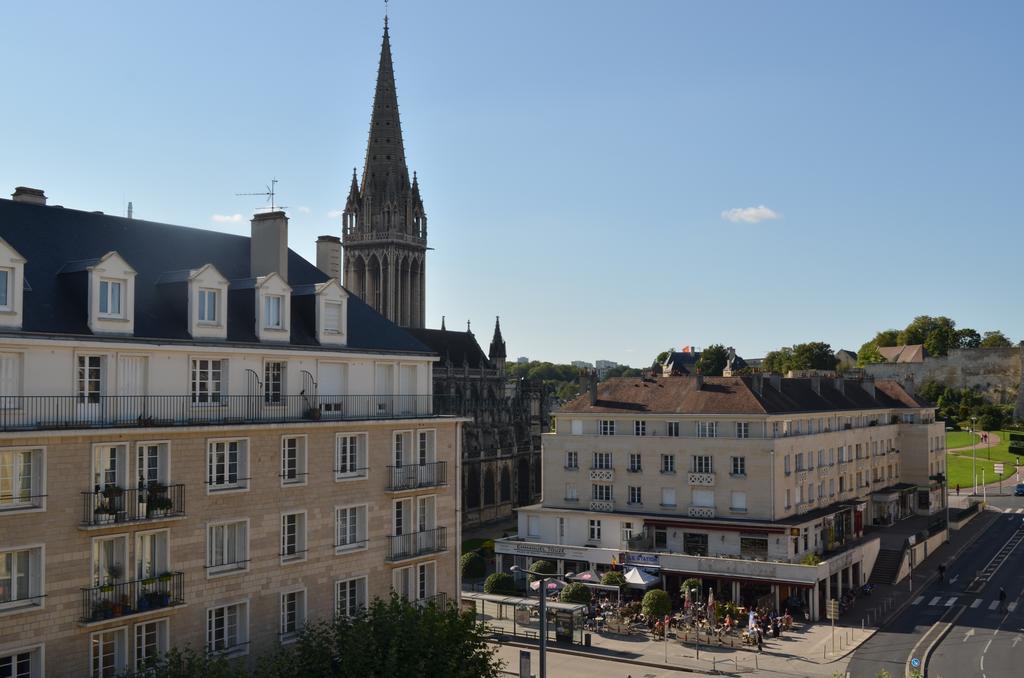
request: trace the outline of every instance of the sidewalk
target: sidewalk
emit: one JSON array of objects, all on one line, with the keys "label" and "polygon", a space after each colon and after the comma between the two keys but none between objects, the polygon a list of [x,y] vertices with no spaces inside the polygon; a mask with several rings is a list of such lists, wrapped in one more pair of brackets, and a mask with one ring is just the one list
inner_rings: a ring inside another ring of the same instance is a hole
[{"label": "sidewalk", "polygon": [[[983,512],[961,529],[951,534],[950,542],[939,547],[912,573],[913,593],[906,578],[897,585],[876,585],[870,596],[859,596],[850,609],[835,623],[835,651],[833,651],[833,627],[826,622],[808,624],[798,623],[795,628],[778,639],[766,638],[763,654],[743,647],[737,638],[734,646],[702,643],[699,647],[693,642],[682,643],[679,639],[669,638],[667,663],[665,642],[644,636],[626,636],[608,633],[591,633],[591,647],[548,644],[550,652],[597,658],[661,669],[707,673],[714,671],[744,672],[763,671],[781,675],[828,676],[843,672],[850,655],[880,627],[899,614],[936,576],[938,564],[952,561],[981,535],[997,513]],[[536,648],[537,640],[505,635],[499,641],[502,646]],[[587,675],[582,665],[580,675]]]}]

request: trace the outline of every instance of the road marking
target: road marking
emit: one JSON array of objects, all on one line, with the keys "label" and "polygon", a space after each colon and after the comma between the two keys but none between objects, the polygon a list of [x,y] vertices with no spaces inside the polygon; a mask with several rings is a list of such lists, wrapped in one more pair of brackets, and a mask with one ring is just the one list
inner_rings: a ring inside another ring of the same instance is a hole
[{"label": "road marking", "polygon": [[979,607],[982,601],[980,598],[978,598],[974,600],[974,602],[969,606],[973,609]]},{"label": "road marking", "polygon": [[945,604],[945,607],[950,607],[956,602],[957,598],[956,596],[955,596],[948,599]]},{"label": "road marking", "polygon": [[1017,514],[1024,512],[1024,508],[1019,508],[1014,512]]},{"label": "road marking", "polygon": [[988,610],[991,611],[995,610],[999,603],[999,601],[997,600],[993,600],[988,607]]},{"label": "road marking", "polygon": [[1014,612],[1017,606],[1017,601],[1014,601],[1009,603],[1007,607],[1009,612]]},{"label": "road marking", "polygon": [[992,639],[989,639],[986,644],[983,650],[983,655],[988,650],[991,645],[992,641]]},{"label": "road marking", "polygon": [[981,671],[984,671],[984,656],[983,654],[980,658],[980,667]]},{"label": "road marking", "polygon": [[924,596],[919,596],[910,604],[916,606],[922,602],[924,598]]},{"label": "road marking", "polygon": [[950,579],[950,584],[955,584],[959,578],[959,575],[956,575]]},{"label": "road marking", "polygon": [[936,596],[930,600],[929,605],[930,606],[934,606],[941,600],[941,596]]},{"label": "road marking", "polygon": [[[976,632],[974,628],[971,628],[967,631],[966,631],[962,642],[966,643],[969,638],[973,636]],[[962,611],[963,607],[962,609],[961,607],[961,613]]]}]

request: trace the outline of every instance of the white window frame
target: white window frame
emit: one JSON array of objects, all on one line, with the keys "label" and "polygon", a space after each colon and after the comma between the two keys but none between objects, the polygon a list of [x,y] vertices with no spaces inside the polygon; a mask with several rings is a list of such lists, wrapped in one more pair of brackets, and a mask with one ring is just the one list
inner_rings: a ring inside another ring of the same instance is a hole
[{"label": "white window frame", "polygon": [[[282,435],[280,440],[281,450],[281,460],[280,481],[281,487],[302,486],[307,485],[308,473],[308,435],[304,434]],[[292,465],[289,455],[291,451],[289,447],[289,441],[295,441],[295,451],[294,474],[289,476],[292,472]]]},{"label": "white window frame", "polygon": [[[94,632],[90,634],[89,664],[89,677],[94,678],[114,678],[121,675],[130,666],[129,655],[129,648],[128,625],[123,625]],[[98,641],[102,644],[97,646],[97,639],[109,634],[119,634],[121,638],[119,650],[120,656],[115,655],[114,660],[115,665],[112,673],[104,671],[98,673],[95,665],[97,660],[96,653],[97,647],[102,648],[103,639]]]},{"label": "white window frame", "polygon": [[4,311],[9,312],[14,310],[13,298],[13,287],[15,271],[12,267],[0,267],[0,277],[6,276],[6,283],[0,287],[4,293],[0,300],[0,311]]},{"label": "white window frame", "polygon": [[621,535],[621,539],[623,544],[627,544],[629,540],[633,538],[633,525],[632,521],[622,521],[620,524]]},{"label": "white window frame", "polygon": [[[75,392],[77,405],[83,406],[100,404],[106,392],[107,372],[108,362],[106,354],[78,353],[75,357]],[[90,363],[94,359],[98,362],[97,366],[93,367]],[[98,372],[96,377],[90,376],[94,369]],[[85,373],[83,380],[83,369]]]},{"label": "white window frame", "polygon": [[746,439],[750,437],[750,433],[749,429],[750,425],[749,422],[736,422],[736,437],[739,439]]},{"label": "white window frame", "polygon": [[613,501],[612,483],[592,483],[592,499],[595,501]]},{"label": "white window frame", "polygon": [[[249,612],[250,602],[248,598],[207,608],[206,650],[208,654],[217,654],[228,657],[244,656],[249,654]],[[227,632],[227,614],[228,608],[236,608],[236,643],[232,645],[217,649],[212,649],[214,633],[213,614],[219,610],[224,610],[225,620],[225,636]]]},{"label": "white window frame", "polygon": [[277,407],[286,405],[287,399],[287,360],[281,359],[265,359],[263,363],[263,406]]},{"label": "white window frame", "polygon": [[566,495],[564,499],[567,501],[574,502],[578,501],[577,487],[575,483],[566,483]]},{"label": "white window frame", "polygon": [[636,473],[642,472],[642,454],[637,452],[629,453],[629,462],[628,471]]},{"label": "white window frame", "polygon": [[732,456],[730,465],[731,469],[730,475],[734,477],[746,477],[746,461],[745,456]]},{"label": "white window frame", "polygon": [[[128,283],[125,279],[103,277],[99,279],[97,312],[99,318],[108,318],[121,319],[126,317],[125,306],[126,297],[125,293]],[[111,310],[112,304],[116,300],[118,307],[116,311]],[[105,305],[108,310],[103,310]]]},{"label": "white window frame", "polygon": [[[282,512],[280,516],[280,561],[282,565],[300,562],[307,560],[307,536],[308,528],[307,513],[305,509]],[[288,527],[287,523],[290,516],[296,516],[294,542],[294,552],[288,553],[290,538],[288,532]]]},{"label": "white window frame", "polygon": [[[133,568],[131,577],[125,577],[129,580],[133,579],[140,580],[150,578],[155,578],[172,571],[171,562],[170,529],[165,527],[160,529],[139,531],[134,533],[132,544],[133,551],[131,561]],[[157,554],[156,562],[151,562],[150,565],[153,569],[148,573],[141,573],[143,564],[140,560],[144,555],[141,543],[144,538],[157,536],[163,534],[163,554]],[[162,557],[163,563],[159,562]]]},{"label": "white window frame", "polygon": [[599,421],[599,435],[615,435],[615,419],[604,419]]},{"label": "white window frame", "polygon": [[[668,508],[675,507],[678,505],[678,494],[674,488],[663,488],[661,490],[660,506]],[[672,497],[672,503],[666,503],[666,492],[671,493]]]},{"label": "white window frame", "polygon": [[[325,334],[343,334],[343,325],[344,303],[331,301],[324,301],[324,312],[322,329]],[[328,322],[330,315],[328,312],[331,307],[337,307],[337,323],[332,327]]]},{"label": "white window frame", "polygon": [[[275,330],[283,330],[285,327],[284,315],[285,307],[285,299],[283,295],[275,294],[263,294],[263,325],[264,329]],[[276,318],[275,315],[274,303],[276,301]]]},{"label": "white window frame", "polygon": [[629,486],[629,499],[628,503],[631,505],[642,505],[642,486]]},{"label": "white window frame", "polygon": [[[0,515],[10,512],[36,512],[46,510],[46,446],[29,446],[27,447],[10,447],[0,448],[0,458],[11,455],[10,463],[6,465],[0,463]],[[24,477],[24,463],[20,455],[29,452],[28,497],[23,496],[24,487],[20,492],[15,489],[16,480]],[[5,466],[9,466],[9,474],[4,472]]]},{"label": "white window frame", "polygon": [[[249,491],[251,484],[249,457],[250,438],[246,437],[241,438],[212,438],[206,440],[207,456],[207,494],[245,492]],[[224,444],[224,454],[229,456],[230,452],[228,448],[230,443],[239,443],[235,465],[235,482],[226,482],[229,477],[230,459],[226,456],[224,462],[225,469],[223,473],[211,473],[211,468],[213,464],[213,455],[219,453],[214,450],[215,445]],[[224,483],[213,483],[214,477],[221,475],[226,479]]]},{"label": "white window frame", "polygon": [[680,437],[680,421],[671,421],[667,423],[667,437]]},{"label": "white window frame", "polygon": [[592,461],[592,469],[599,470],[609,470],[613,468],[613,457],[611,452],[593,452]]},{"label": "white window frame", "polygon": [[[46,586],[45,577],[45,544],[27,544],[29,545],[5,546],[0,550],[0,557],[4,557],[8,554],[19,553],[27,551],[29,555],[27,581],[28,589],[27,596],[0,603],[0,617],[4,617],[18,612],[43,609],[45,605]],[[11,579],[11,586],[12,590],[17,584],[17,578],[12,574]],[[14,569],[14,560],[12,556],[12,569]]]},{"label": "white window frame", "polygon": [[[206,568],[207,578],[212,578],[249,571],[250,535],[250,522],[248,518],[229,520],[222,520],[206,523]],[[217,528],[224,528],[224,540],[223,550],[225,557],[229,550],[226,542],[227,527],[231,525],[242,525],[244,529],[244,537],[239,545],[236,545],[236,551],[241,548],[241,560],[233,562],[213,565],[214,540],[213,530]]]},{"label": "white window frame", "polygon": [[713,473],[713,455],[692,455],[692,465],[691,470],[695,473]]},{"label": "white window frame", "polygon": [[[369,471],[367,462],[368,432],[344,432],[335,434],[335,457],[334,461],[335,481],[366,480]],[[342,439],[356,438],[355,468],[351,467],[349,463],[350,459],[346,458],[342,464],[343,456],[350,457],[349,451],[346,446],[345,456],[342,452]],[[343,468],[348,470],[342,471]]]},{"label": "white window frame", "polygon": [[[0,369],[3,373],[4,379],[0,384],[0,410],[17,410],[23,407],[22,393],[24,354],[16,351],[5,351],[0,354]],[[7,369],[2,369],[5,363]]]},{"label": "white window frame", "polygon": [[672,474],[676,473],[675,455],[664,453],[660,455],[661,464],[659,472],[663,474]]},{"label": "white window frame", "polygon": [[[342,505],[335,507],[335,554],[341,554],[368,549],[368,524],[369,504],[364,504]],[[356,514],[355,527],[355,540],[349,541],[350,514],[353,510]],[[347,542],[342,544],[342,512],[345,512],[345,521],[344,536]]]},{"label": "white window frame", "polygon": [[[134,625],[133,634],[133,657],[135,669],[143,667],[145,662],[152,657],[157,656],[169,650],[169,617],[154,619],[139,622]],[[141,655],[144,645],[140,640],[140,633],[145,633],[145,627],[156,625],[157,629],[157,639],[156,643],[157,647],[154,655]]]},{"label": "white window frame", "polygon": [[220,290],[213,288],[200,287],[197,292],[197,323],[206,326],[216,326],[220,324],[218,306],[219,302]]},{"label": "white window frame", "polygon": [[718,437],[718,421],[697,421],[697,438],[714,438]]},{"label": "white window frame", "polygon": [[[334,591],[335,595],[335,615],[339,617],[352,617],[358,614],[361,609],[365,609],[368,603],[368,577],[364,575],[357,576],[335,581]],[[349,609],[349,586],[353,583],[357,583],[356,594],[356,603],[357,609]],[[341,589],[344,585],[345,589],[345,610],[342,610],[341,600],[342,594]],[[358,583],[362,582],[362,587],[361,593],[362,601],[360,605],[359,601],[359,592]]]},{"label": "white window frame", "polygon": [[[17,667],[13,660],[19,655],[24,654],[29,654],[30,667],[29,678],[45,678],[45,645],[40,643],[33,645],[0,649],[0,658],[8,658],[12,659],[12,667]],[[17,677],[17,673],[12,674]]]},{"label": "white window frame", "polygon": [[[222,398],[226,393],[228,367],[229,359],[216,357],[192,356],[189,360],[189,378],[190,402],[192,407],[222,406],[226,404]],[[198,388],[204,386],[205,390]],[[217,378],[213,379],[216,372]]]},{"label": "white window frame", "polygon": [[588,541],[593,542],[601,542],[602,526],[602,521],[599,519],[589,519],[588,532]]},{"label": "white window frame", "polygon": [[641,437],[646,436],[647,432],[647,424],[646,420],[634,420],[634,435]]},{"label": "white window frame", "polygon": [[[290,643],[296,640],[306,624],[308,607],[306,587],[298,587],[280,592],[279,601],[280,616],[279,623],[279,638],[281,643]],[[286,599],[294,595],[294,603]],[[286,607],[294,604],[294,610],[290,610]],[[293,625],[291,629],[285,628],[289,625]]]},{"label": "white window frame", "polygon": [[578,470],[579,466],[579,453],[575,450],[566,450],[565,468],[568,470]]}]

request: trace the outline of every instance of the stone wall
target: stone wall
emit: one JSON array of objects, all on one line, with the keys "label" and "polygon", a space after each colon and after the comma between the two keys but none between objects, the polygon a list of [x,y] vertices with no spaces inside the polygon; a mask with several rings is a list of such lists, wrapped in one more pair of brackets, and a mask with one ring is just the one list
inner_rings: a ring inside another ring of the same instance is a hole
[{"label": "stone wall", "polygon": [[866,373],[878,379],[895,379],[909,388],[919,387],[927,381],[935,381],[954,388],[971,388],[977,390],[988,400],[995,403],[1013,403],[1017,401],[1022,378],[1022,363],[1024,359],[1024,348],[1020,347],[1000,348],[955,349],[944,357],[926,357],[922,363],[876,364],[865,366]]}]

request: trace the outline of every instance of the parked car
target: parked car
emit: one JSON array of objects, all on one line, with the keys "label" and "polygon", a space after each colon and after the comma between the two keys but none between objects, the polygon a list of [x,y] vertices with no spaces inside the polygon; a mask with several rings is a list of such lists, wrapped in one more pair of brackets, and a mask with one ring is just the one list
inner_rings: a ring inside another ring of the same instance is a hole
[{"label": "parked car", "polygon": [[1024,483],[1020,483],[1022,484],[1017,484],[1015,490],[1014,495],[1017,496],[1024,496]]}]

